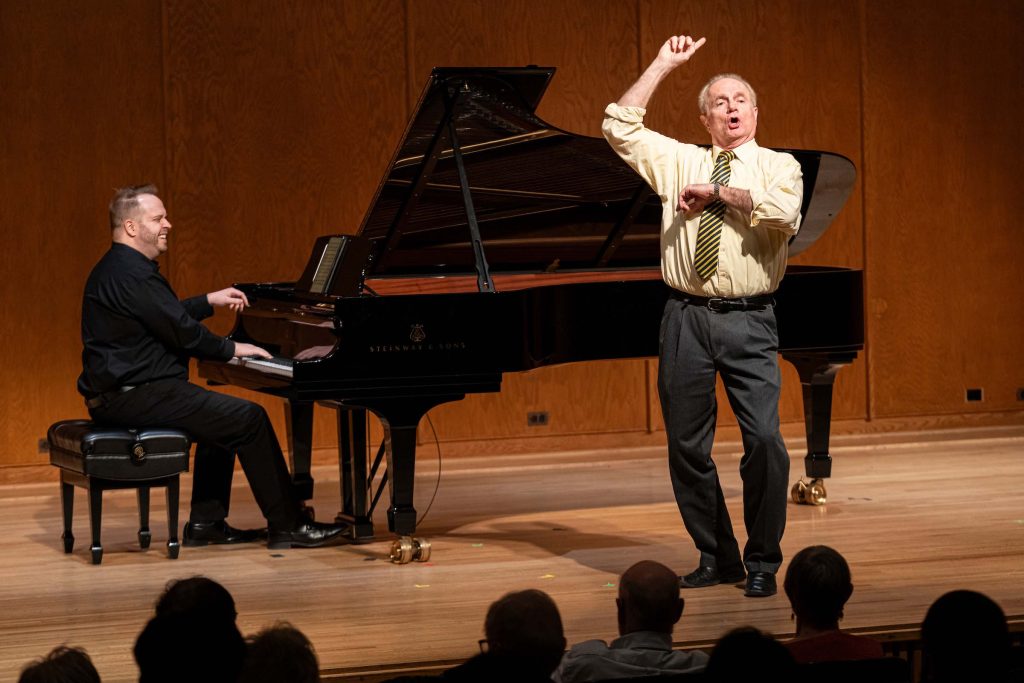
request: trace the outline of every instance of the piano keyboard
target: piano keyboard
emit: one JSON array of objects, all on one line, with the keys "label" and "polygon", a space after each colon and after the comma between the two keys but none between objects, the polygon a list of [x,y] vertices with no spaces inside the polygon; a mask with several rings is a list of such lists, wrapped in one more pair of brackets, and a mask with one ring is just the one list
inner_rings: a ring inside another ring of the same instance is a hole
[{"label": "piano keyboard", "polygon": [[289,378],[293,378],[293,366],[294,362],[292,359],[276,357],[269,359],[250,357],[244,358],[233,358],[227,363],[233,365],[238,365],[253,369],[264,373]]}]

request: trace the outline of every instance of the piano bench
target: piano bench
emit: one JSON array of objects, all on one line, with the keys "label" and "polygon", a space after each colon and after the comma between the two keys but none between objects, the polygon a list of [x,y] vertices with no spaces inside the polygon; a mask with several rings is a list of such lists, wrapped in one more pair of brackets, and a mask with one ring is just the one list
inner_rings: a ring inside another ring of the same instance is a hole
[{"label": "piano bench", "polygon": [[167,546],[168,557],[177,559],[180,547],[177,535],[180,473],[188,470],[190,441],[189,436],[180,430],[156,428],[132,429],[102,426],[86,420],[65,420],[54,424],[48,429],[47,438],[51,464],[59,467],[63,526],[64,553],[71,553],[74,545],[72,530],[74,487],[79,486],[88,491],[91,534],[91,564],[101,564],[103,551],[100,541],[103,490],[133,488],[137,491],[140,526],[138,538],[141,549],[149,548],[151,537],[149,526],[149,494],[152,487],[166,487],[169,536]]}]

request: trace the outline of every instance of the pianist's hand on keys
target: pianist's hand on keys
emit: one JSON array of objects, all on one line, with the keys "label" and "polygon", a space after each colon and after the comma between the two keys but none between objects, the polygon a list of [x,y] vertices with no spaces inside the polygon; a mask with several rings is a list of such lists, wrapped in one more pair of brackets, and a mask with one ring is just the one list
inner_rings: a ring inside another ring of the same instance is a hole
[{"label": "pianist's hand on keys", "polygon": [[234,358],[252,357],[269,359],[273,357],[269,352],[262,348],[252,344],[237,342],[235,342]]}]

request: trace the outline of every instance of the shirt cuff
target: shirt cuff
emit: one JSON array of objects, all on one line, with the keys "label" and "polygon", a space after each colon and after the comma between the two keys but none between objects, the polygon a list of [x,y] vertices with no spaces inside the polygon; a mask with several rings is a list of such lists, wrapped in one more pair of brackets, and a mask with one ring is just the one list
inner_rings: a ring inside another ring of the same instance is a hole
[{"label": "shirt cuff", "polygon": [[611,103],[605,108],[605,117],[614,118],[626,123],[642,123],[646,112],[646,108],[634,106],[622,106],[616,103]]},{"label": "shirt cuff", "polygon": [[235,354],[235,347],[236,345],[234,341],[224,337],[222,347],[222,355],[220,356],[220,360],[227,361],[232,359]]},{"label": "shirt cuff", "polygon": [[213,315],[214,309],[208,300],[207,295],[204,294],[187,299],[183,303],[186,307],[194,319],[199,320],[203,320]]},{"label": "shirt cuff", "polygon": [[761,212],[758,210],[764,200],[765,192],[759,189],[747,189],[748,192],[751,198],[751,212],[749,222],[749,227],[756,227],[760,222],[762,218]]}]

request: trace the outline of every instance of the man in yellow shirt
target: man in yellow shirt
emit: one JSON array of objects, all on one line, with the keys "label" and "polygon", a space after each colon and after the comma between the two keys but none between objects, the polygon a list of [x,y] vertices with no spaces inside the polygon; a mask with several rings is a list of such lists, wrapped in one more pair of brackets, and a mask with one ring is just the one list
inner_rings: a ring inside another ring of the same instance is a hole
[{"label": "man in yellow shirt", "polygon": [[[711,148],[680,142],[647,129],[643,123],[647,103],[665,76],[691,58],[706,40],[674,35],[664,43],[654,61],[620,99],[606,108],[603,132],[613,148],[660,196],[662,203],[662,278],[674,290],[662,317],[659,392],[668,437],[671,480],[684,524],[700,552],[699,568],[679,579],[684,589],[746,581],[746,595],[759,598],[777,593],[775,575],[782,561],[780,543],[785,524],[789,459],[779,428],[780,376],[777,357],[778,339],[772,296],[785,271],[788,241],[799,229],[803,188],[801,168],[793,156],[757,146],[755,138],[758,111],[754,89],[736,74],[721,74],[712,78],[699,94],[700,119],[711,137]],[[744,454],[740,464],[747,540],[741,556],[711,453],[717,413],[715,382],[719,372],[743,434]]]}]

